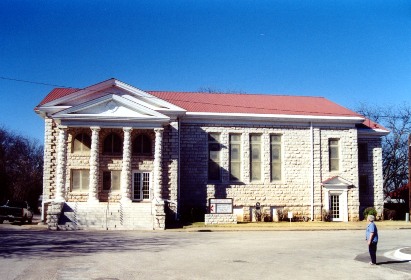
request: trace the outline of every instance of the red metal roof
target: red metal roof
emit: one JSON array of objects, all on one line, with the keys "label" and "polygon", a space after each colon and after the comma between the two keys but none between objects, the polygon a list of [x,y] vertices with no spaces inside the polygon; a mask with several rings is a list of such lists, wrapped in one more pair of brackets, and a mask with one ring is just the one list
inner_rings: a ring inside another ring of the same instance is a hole
[{"label": "red metal roof", "polygon": [[40,102],[38,106],[40,106],[47,103],[59,98],[63,97],[74,92],[78,91],[80,89],[72,88],[55,88]]},{"label": "red metal roof", "polygon": [[366,128],[377,129],[389,131],[388,129],[383,126],[379,124],[374,122],[371,120],[367,118],[366,118],[362,124],[357,127],[360,127],[361,129],[361,125],[363,127],[365,126]]},{"label": "red metal roof", "polygon": [[[257,94],[214,93],[184,92],[156,91],[147,91],[148,93],[182,108],[190,112],[227,113],[268,114],[300,115],[323,116],[335,116],[360,117],[362,116],[322,97],[294,96],[279,95]],[[40,106],[59,98],[63,97],[79,90],[74,88],[55,88],[42,100],[38,106]],[[377,124],[369,122],[363,124],[371,128],[375,128]]]},{"label": "red metal roof", "polygon": [[337,116],[360,117],[360,115],[350,110],[328,100],[322,97],[292,96],[255,94],[209,93],[185,92],[148,91],[150,94],[183,108],[189,112],[231,113],[268,114],[302,115],[325,116]]}]

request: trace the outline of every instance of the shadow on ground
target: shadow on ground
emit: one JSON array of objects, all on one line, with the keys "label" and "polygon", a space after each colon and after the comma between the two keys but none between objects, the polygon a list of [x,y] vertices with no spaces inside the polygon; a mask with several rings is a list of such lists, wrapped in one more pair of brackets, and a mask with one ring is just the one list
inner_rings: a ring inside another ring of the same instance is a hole
[{"label": "shadow on ground", "polygon": [[[386,267],[387,267],[394,270],[406,272],[410,273],[411,269],[411,265],[410,260],[396,260],[388,258],[384,256],[384,252],[382,251],[378,252],[377,250],[377,266]],[[370,257],[368,253],[362,253],[364,254],[357,255],[355,258],[356,262],[357,261],[368,263],[370,262]],[[371,264],[370,267],[372,267]]]},{"label": "shadow on ground", "polygon": [[188,240],[182,240],[170,239],[164,236],[158,237],[152,234],[141,235],[135,236],[131,233],[125,233],[121,234],[115,231],[98,231],[94,232],[82,231],[69,232],[51,231],[35,231],[29,230],[25,231],[17,230],[9,230],[5,231],[0,231],[0,258],[34,258],[51,256],[66,257],[85,255],[94,253],[110,251],[110,252],[139,251],[145,251],[158,252],[164,250],[170,246],[181,242],[182,247]]}]

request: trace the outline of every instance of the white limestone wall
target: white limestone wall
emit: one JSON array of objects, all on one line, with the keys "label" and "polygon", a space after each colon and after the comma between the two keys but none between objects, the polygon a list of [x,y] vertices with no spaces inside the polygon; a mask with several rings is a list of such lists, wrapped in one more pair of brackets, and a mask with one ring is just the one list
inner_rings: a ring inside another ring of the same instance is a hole
[{"label": "white limestone wall", "polygon": [[205,217],[205,225],[209,225],[226,224],[236,224],[237,222],[237,216],[234,214],[206,214]]},{"label": "white limestone wall", "polygon": [[381,146],[377,146],[373,148],[373,169],[374,179],[372,183],[374,184],[373,190],[374,196],[374,206],[376,209],[379,216],[383,215],[384,199],[383,184],[384,180],[383,177],[382,154],[382,150]]},{"label": "white limestone wall", "polygon": [[57,140],[58,132],[56,128],[56,125],[52,119],[46,117],[45,120],[44,150],[44,155],[43,178],[43,200],[47,200],[55,198],[56,177],[56,173],[57,153],[56,154]]},{"label": "white limestone wall", "polygon": [[163,154],[162,163],[163,167],[162,186],[162,193],[163,199],[167,200],[169,209],[174,215],[177,213],[178,201],[179,194],[178,193],[178,178],[179,156],[180,155],[179,150],[179,123],[176,121],[172,121],[169,125],[165,127],[163,134]]},{"label": "white limestone wall", "polygon": [[[312,132],[309,126],[252,126],[244,127],[218,126],[184,123],[181,128],[181,190],[183,209],[188,216],[192,211],[205,212],[209,198],[233,198],[234,207],[243,207],[244,220],[251,220],[250,213],[257,202],[267,209],[277,208],[284,211],[292,211],[295,216],[311,217],[312,211],[314,220],[321,220],[322,209],[324,208],[324,193],[321,182],[334,176],[340,176],[347,180],[351,181],[355,186],[348,191],[348,212],[349,220],[358,220],[359,207],[358,184],[358,160],[357,133],[355,128],[325,127],[314,126]],[[207,177],[208,152],[207,137],[210,132],[220,133],[220,140],[222,145],[221,156],[221,182],[208,182]],[[229,133],[238,133],[242,135],[242,177],[240,182],[229,182]],[[262,181],[252,182],[250,178],[250,171],[249,136],[253,133],[262,135],[263,171]],[[270,134],[282,134],[282,180],[277,182],[270,180]],[[328,138],[339,138],[341,145],[341,168],[339,172],[329,172]]]}]

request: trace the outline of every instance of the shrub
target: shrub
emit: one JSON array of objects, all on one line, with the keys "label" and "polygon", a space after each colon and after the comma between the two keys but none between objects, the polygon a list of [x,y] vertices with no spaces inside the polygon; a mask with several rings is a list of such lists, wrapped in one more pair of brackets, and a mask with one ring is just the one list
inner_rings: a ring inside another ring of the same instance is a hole
[{"label": "shrub", "polygon": [[363,213],[364,214],[364,218],[367,219],[368,215],[373,215],[376,219],[377,215],[377,212],[374,207],[369,207],[365,209]]},{"label": "shrub", "polygon": [[277,209],[278,217],[279,221],[289,221],[288,214],[288,210],[284,208],[282,209]]},{"label": "shrub", "polygon": [[397,215],[396,210],[393,210],[384,208],[383,213],[385,214],[383,215],[385,220],[395,220]]}]

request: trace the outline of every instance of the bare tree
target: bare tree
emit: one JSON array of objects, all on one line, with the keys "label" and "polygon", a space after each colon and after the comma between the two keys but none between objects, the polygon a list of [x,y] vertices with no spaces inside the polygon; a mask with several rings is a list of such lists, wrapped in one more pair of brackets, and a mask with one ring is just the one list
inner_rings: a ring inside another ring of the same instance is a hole
[{"label": "bare tree", "polygon": [[386,197],[391,192],[407,184],[408,180],[408,136],[411,132],[411,108],[409,105],[405,104],[398,106],[390,106],[380,107],[382,106],[370,107],[362,103],[357,111],[368,118],[384,126],[390,130],[390,134],[382,138],[383,158],[384,192]]},{"label": "bare tree", "polygon": [[0,200],[10,199],[17,200],[27,200],[31,206],[35,207],[39,196],[42,192],[43,154],[43,147],[36,142],[12,133],[0,128]]},{"label": "bare tree", "polygon": [[202,93],[212,93],[216,94],[229,93],[233,94],[235,93],[239,94],[243,94],[247,93],[241,90],[221,90],[217,88],[211,87],[200,87],[197,91],[197,92]]}]

